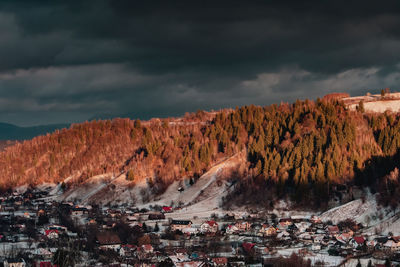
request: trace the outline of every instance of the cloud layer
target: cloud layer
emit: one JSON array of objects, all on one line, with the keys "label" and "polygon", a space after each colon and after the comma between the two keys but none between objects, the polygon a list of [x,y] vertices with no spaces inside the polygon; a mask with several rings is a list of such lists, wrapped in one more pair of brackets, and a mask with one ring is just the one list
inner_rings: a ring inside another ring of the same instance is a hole
[{"label": "cloud layer", "polygon": [[292,101],[298,98],[315,98],[334,91],[346,91],[352,94],[362,94],[385,87],[397,89],[400,72],[400,5],[394,0],[379,4],[375,1],[253,1],[182,1],[108,1],[104,0],[80,1],[9,1],[0,2],[0,111],[0,120],[25,125],[82,121],[95,116],[112,116],[125,115],[133,117],[173,116],[200,109],[216,109],[251,104],[265,105],[282,101]]}]

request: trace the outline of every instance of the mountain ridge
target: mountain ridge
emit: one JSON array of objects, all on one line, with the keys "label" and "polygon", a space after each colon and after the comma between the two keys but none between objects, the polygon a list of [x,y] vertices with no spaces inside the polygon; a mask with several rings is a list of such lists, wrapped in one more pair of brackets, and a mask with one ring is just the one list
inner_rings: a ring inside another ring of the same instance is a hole
[{"label": "mountain ridge", "polygon": [[[129,186],[146,181],[150,194],[154,196],[163,194],[173,182],[187,177],[194,181],[221,160],[245,150],[246,155],[230,178],[237,186],[224,201],[230,203],[235,199],[244,204],[255,202],[272,205],[273,197],[290,196],[295,203],[326,203],[340,192],[334,188],[341,184],[373,187],[375,191],[380,190],[381,182],[389,178],[373,175],[374,166],[370,166],[371,159],[389,157],[396,153],[400,145],[400,126],[398,113],[365,113],[361,110],[350,110],[339,100],[316,99],[316,101],[304,100],[289,104],[273,105],[264,107],[250,106],[215,112],[198,111],[181,118],[154,119],[147,121],[120,119],[87,122],[73,125],[68,129],[57,130],[50,135],[38,137],[10,147],[0,154],[0,187],[5,190],[24,184],[36,185],[45,182],[60,183],[67,177],[72,177],[66,187],[82,183],[89,178],[101,174],[126,172]],[[391,178],[390,182],[398,182],[398,175]],[[393,170],[387,166],[386,174]],[[368,175],[365,170],[372,171]]]}]

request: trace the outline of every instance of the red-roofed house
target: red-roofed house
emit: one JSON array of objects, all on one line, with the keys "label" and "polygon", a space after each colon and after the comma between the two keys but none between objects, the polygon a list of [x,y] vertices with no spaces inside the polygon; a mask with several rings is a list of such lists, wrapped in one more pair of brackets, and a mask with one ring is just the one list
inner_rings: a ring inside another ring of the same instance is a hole
[{"label": "red-roofed house", "polygon": [[254,250],[255,244],[253,243],[244,242],[242,245],[243,249],[249,254],[253,254],[254,252]]},{"label": "red-roofed house", "polygon": [[162,212],[167,213],[169,213],[173,211],[173,208],[169,206],[166,206],[162,207]]},{"label": "red-roofed house", "polygon": [[48,229],[50,230],[45,230],[45,234],[47,238],[54,239],[55,239],[59,237],[59,233],[58,230]]},{"label": "red-roofed house", "polygon": [[214,264],[214,266],[228,266],[228,259],[225,257],[221,257],[217,258],[213,258],[212,260]]},{"label": "red-roofed house", "polygon": [[147,254],[148,253],[152,253],[154,250],[152,246],[153,245],[147,244],[145,244],[141,246],[141,250],[142,252]]},{"label": "red-roofed house", "polygon": [[218,230],[218,223],[216,221],[212,220],[211,221],[207,221],[200,226],[200,231],[203,233],[216,233]]},{"label": "red-roofed house", "polygon": [[54,265],[50,262],[52,261],[36,261],[34,264],[35,267],[57,267],[57,265]]},{"label": "red-roofed house", "polygon": [[357,249],[358,248],[362,247],[364,245],[366,241],[364,237],[362,236],[355,236],[350,242],[350,243],[353,247]]}]

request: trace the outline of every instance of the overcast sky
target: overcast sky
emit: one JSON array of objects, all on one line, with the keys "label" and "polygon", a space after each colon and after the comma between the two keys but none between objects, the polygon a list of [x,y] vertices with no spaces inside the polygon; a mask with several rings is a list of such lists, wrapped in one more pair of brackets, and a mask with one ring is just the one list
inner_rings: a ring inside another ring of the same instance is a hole
[{"label": "overcast sky", "polygon": [[69,1],[1,0],[0,5],[0,121],[24,125],[31,125],[83,121],[95,117],[129,116],[142,118],[175,116],[200,109],[210,110],[251,104],[264,105],[307,98],[314,99],[330,92],[348,92],[353,95],[378,92],[379,88],[389,87],[394,91],[398,91],[400,74],[400,1],[333,1],[329,0],[303,1],[217,1],[177,1],[117,0]]}]

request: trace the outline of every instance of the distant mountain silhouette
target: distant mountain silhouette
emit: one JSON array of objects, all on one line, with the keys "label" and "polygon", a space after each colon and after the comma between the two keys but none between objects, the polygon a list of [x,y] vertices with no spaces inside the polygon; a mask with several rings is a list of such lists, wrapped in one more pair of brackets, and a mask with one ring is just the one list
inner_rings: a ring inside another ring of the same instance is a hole
[{"label": "distant mountain silhouette", "polygon": [[26,140],[34,138],[36,136],[54,132],[56,129],[60,129],[69,127],[69,124],[59,124],[43,125],[27,127],[20,127],[12,124],[6,123],[0,123],[0,140]]}]

